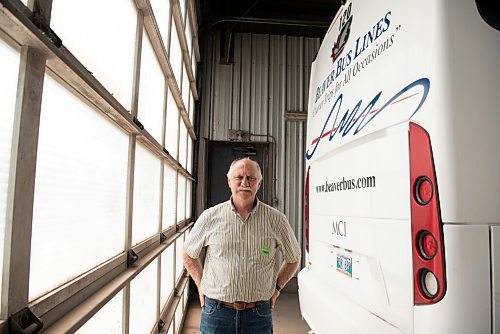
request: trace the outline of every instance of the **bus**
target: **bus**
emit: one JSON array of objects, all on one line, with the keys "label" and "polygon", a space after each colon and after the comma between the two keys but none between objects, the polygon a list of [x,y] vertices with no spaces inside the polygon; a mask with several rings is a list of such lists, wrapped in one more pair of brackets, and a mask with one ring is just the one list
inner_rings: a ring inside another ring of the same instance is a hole
[{"label": "bus", "polygon": [[488,1],[454,0],[397,1],[393,0],[351,0],[342,4],[322,42],[311,68],[307,122],[305,208],[306,266],[298,274],[300,311],[314,333],[500,333],[500,12]]}]

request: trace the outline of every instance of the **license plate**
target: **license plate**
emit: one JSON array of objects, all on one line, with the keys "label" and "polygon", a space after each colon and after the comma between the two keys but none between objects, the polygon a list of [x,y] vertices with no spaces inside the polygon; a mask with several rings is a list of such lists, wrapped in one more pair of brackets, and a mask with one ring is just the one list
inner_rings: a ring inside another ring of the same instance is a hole
[{"label": "license plate", "polygon": [[337,271],[338,271],[348,276],[348,277],[352,277],[352,258],[349,256],[343,255],[339,255],[338,253],[337,258]]}]

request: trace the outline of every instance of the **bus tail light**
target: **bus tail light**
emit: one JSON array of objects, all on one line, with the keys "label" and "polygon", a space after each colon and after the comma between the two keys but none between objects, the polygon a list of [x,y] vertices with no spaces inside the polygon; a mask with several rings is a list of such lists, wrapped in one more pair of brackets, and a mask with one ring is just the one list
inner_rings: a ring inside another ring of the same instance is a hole
[{"label": "bus tail light", "polygon": [[420,254],[424,259],[429,260],[433,258],[437,252],[437,242],[433,235],[429,232],[427,231],[423,231],[418,238],[417,246]]},{"label": "bus tail light", "polygon": [[443,237],[439,203],[439,199],[431,144],[429,134],[420,126],[410,121],[409,141],[410,155],[411,208],[411,221],[413,260],[414,305],[434,304],[443,298],[446,292],[445,262]]},{"label": "bus tail light", "polygon": [[310,166],[307,171],[305,185],[305,191],[304,198],[305,202],[304,209],[305,231],[305,243],[306,251],[309,252],[309,178]]},{"label": "bus tail light", "polygon": [[422,291],[426,298],[431,299],[436,297],[440,290],[439,282],[438,281],[435,275],[430,271],[426,269],[422,269],[420,273],[420,281],[419,281]]}]

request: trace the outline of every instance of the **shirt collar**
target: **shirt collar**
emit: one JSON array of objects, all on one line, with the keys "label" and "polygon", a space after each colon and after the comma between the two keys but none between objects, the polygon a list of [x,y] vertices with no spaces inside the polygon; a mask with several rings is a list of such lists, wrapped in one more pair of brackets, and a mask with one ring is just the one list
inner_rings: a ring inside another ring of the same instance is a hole
[{"label": "shirt collar", "polygon": [[[256,212],[260,204],[260,202],[257,196],[256,195],[254,202],[253,207],[250,213],[252,215]],[[229,202],[230,202],[230,204],[231,210],[235,213],[237,213],[236,209],[234,205],[232,195]]]}]

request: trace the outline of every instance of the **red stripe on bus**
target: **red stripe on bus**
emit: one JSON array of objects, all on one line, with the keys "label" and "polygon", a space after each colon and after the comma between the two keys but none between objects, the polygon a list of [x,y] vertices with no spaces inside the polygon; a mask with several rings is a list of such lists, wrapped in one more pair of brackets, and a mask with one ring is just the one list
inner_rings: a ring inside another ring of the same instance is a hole
[{"label": "red stripe on bus", "polygon": [[[402,98],[391,103],[390,105],[392,105],[407,99],[419,94],[421,93],[415,93],[413,94]],[[331,133],[331,132],[336,130],[336,128],[334,128],[334,129],[327,132],[322,135],[321,138],[323,138]],[[316,138],[312,141],[311,145],[313,145],[317,142],[318,142],[320,138]],[[376,112],[380,109],[376,108],[378,109],[371,110],[369,114],[371,114]],[[353,121],[356,121],[356,119],[353,119]]]}]

